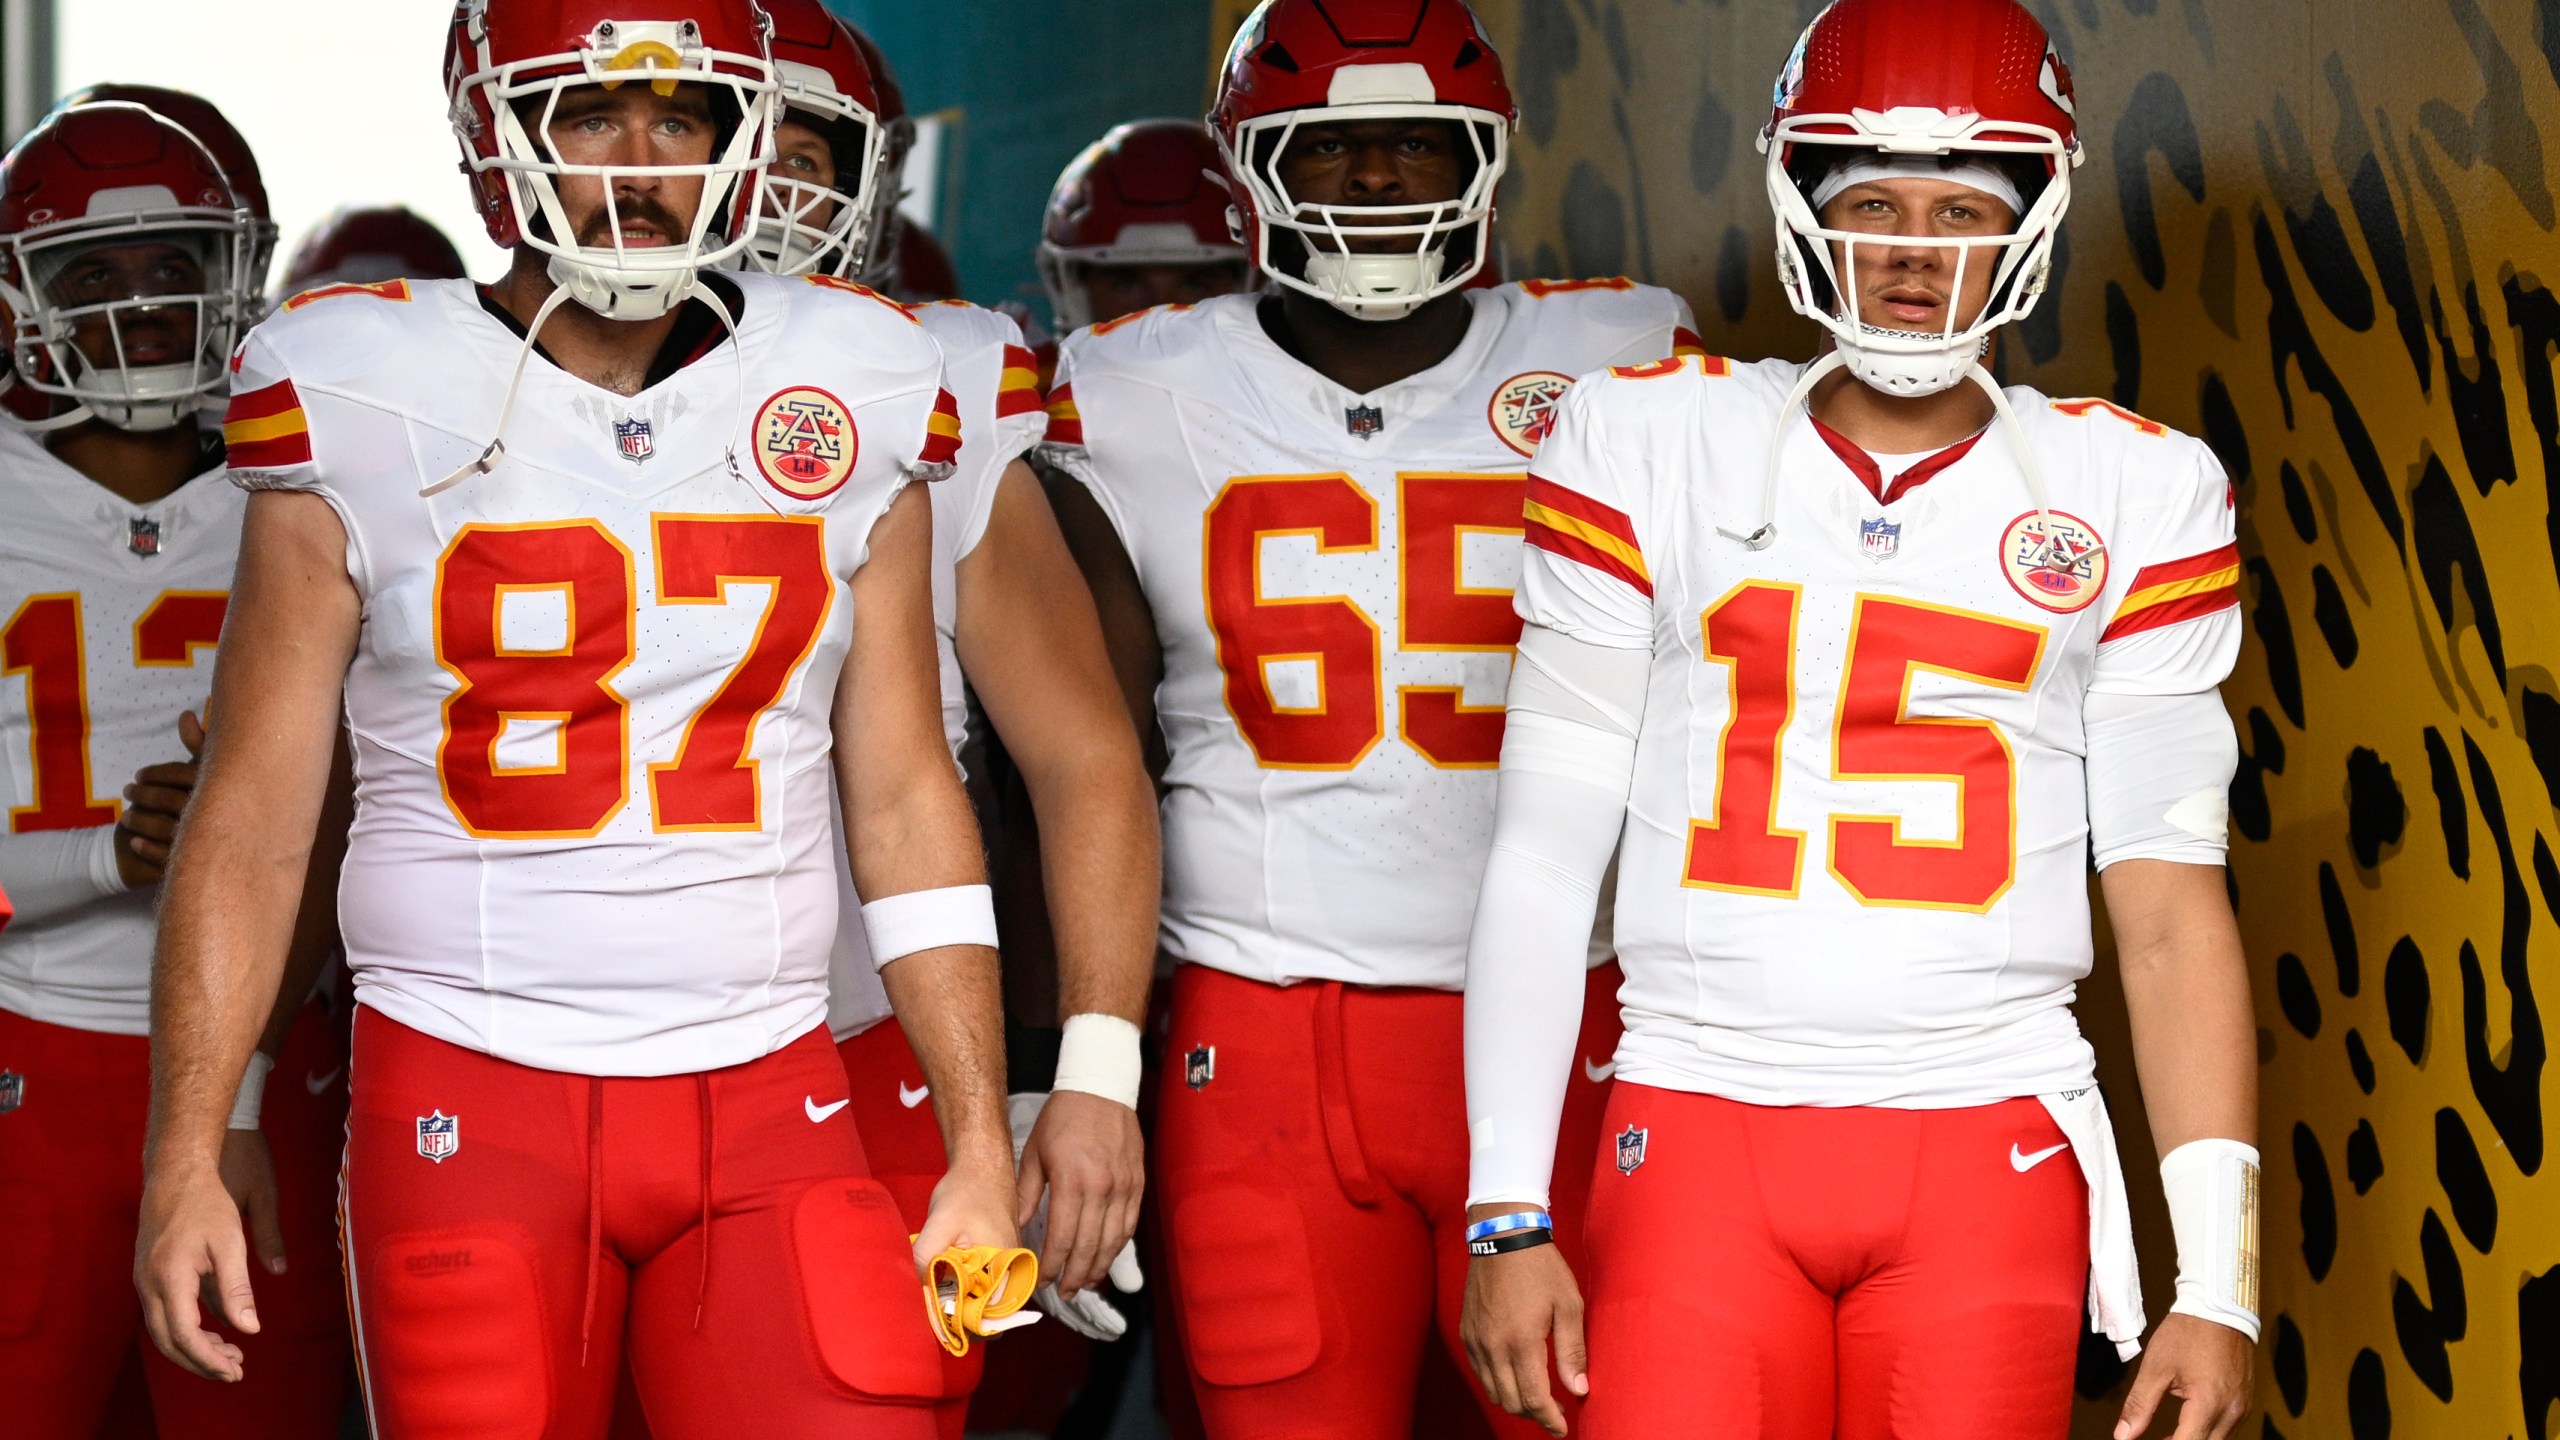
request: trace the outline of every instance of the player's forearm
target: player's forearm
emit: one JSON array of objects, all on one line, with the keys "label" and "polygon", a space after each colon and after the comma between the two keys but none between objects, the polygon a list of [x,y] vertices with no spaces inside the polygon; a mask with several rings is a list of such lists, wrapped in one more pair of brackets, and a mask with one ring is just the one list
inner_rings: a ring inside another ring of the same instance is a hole
[{"label": "player's forearm", "polygon": [[985,947],[961,945],[924,950],[889,963],[880,973],[894,1012],[923,1073],[953,1168],[978,1167],[1011,1173],[1011,1133],[1004,1108],[1006,1084],[1000,990],[996,952]]},{"label": "player's forearm", "polygon": [[1155,795],[1126,736],[1114,736],[1115,744],[1082,746],[1073,756],[1048,757],[1035,766],[1015,750],[1040,825],[1042,877],[1057,954],[1061,1016],[1100,1012],[1141,1024],[1153,969],[1161,875]]},{"label": "player's forearm", "polygon": [[2254,1025],[2244,954],[2225,890],[2222,867],[2128,859],[2102,872],[2101,884],[2117,946],[2137,1068],[2157,1150],[2164,1155],[2195,1139],[2218,1138],[2256,1143],[2256,1080]]},{"label": "player's forearm", "polygon": [[312,996],[338,945],[337,892],[354,808],[351,758],[343,730],[333,758],[328,791],[310,854],[278,992],[257,1048],[271,1057],[278,1054],[297,1016]]}]

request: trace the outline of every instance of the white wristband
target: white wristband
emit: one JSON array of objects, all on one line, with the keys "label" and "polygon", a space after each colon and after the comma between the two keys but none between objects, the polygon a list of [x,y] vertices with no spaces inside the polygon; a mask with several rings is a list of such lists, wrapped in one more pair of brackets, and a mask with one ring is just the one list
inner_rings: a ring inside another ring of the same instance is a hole
[{"label": "white wristband", "polygon": [[256,1130],[260,1128],[264,1086],[274,1061],[262,1051],[252,1050],[228,1122],[228,1130]]},{"label": "white wristband", "polygon": [[980,884],[937,888],[884,897],[864,904],[861,911],[875,967],[882,968],[902,957],[928,949],[958,945],[998,946],[991,887]]},{"label": "white wristband", "polygon": [[2227,1325],[2255,1339],[2259,1336],[2259,1154],[2253,1147],[2231,1139],[2207,1138],[2179,1146],[2160,1162],[2178,1256],[2176,1298],[2170,1310]]},{"label": "white wristband", "polygon": [[1065,1020],[1052,1090],[1090,1093],[1134,1109],[1141,1092],[1140,1027],[1118,1016],[1101,1013],[1080,1013]]}]

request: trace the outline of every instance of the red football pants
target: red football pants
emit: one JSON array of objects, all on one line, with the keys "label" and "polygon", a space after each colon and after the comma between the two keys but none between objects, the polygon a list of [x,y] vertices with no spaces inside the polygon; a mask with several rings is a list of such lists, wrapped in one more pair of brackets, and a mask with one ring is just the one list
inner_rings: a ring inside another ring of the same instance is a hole
[{"label": "red football pants", "polygon": [[1583,1413],[1590,1440],[1834,1440],[2058,1440],[2067,1433],[2088,1266],[2085,1183],[2059,1129],[2032,1097],[1961,1110],[1749,1106],[1715,1097],[1620,1083],[1613,1093],[1594,1175],[1587,1229],[1590,1391]]},{"label": "red football pants", "polygon": [[[1174,972],[1170,1038],[1158,1094],[1158,1186],[1168,1231],[1170,1289],[1205,1428],[1213,1440],[1300,1436],[1342,1440],[1403,1440],[1414,1432],[1417,1379],[1434,1330],[1461,1373],[1467,1372],[1457,1326],[1467,1261],[1463,1238],[1468,1151],[1461,1048],[1462,997],[1455,993],[1314,983],[1277,988],[1192,964]],[[1571,1154],[1589,1153],[1602,1085],[1577,1079],[1568,1102]],[[1591,981],[1608,1018],[1585,1052],[1604,1065],[1615,1041],[1614,966]],[[1469,1384],[1477,1406],[1496,1436],[1541,1435],[1533,1423],[1504,1415]],[[1574,1238],[1572,1196],[1558,1195],[1559,1235]],[[1449,1417],[1422,1417],[1431,1430]]]},{"label": "red football pants", "polygon": [[903,1221],[888,1193],[871,1177],[850,1115],[844,1072],[823,1029],[751,1063],[697,1075],[604,1079],[533,1069],[430,1038],[365,1008],[357,1016],[344,1212],[359,1352],[376,1434],[386,1440],[588,1440],[605,1435],[625,1345],[648,1426],[660,1440],[709,1440],[741,1433],[930,1439],[943,1353],[932,1336]]},{"label": "red football pants", "polygon": [[160,1434],[178,1440],[202,1436],[335,1437],[349,1372],[349,1342],[332,1215],[345,1100],[344,1063],[326,1014],[314,1004],[297,1017],[270,1078],[261,1119],[277,1173],[288,1272],[272,1276],[253,1262],[252,1277],[264,1330],[256,1336],[225,1335],[244,1350],[244,1380],[234,1385],[201,1380],[164,1359],[146,1336],[132,1279],[151,1077],[148,1040],[55,1026],[0,1010],[0,1071],[16,1076],[19,1104],[0,1121],[0,1409],[0,1430],[24,1440],[88,1440],[97,1433],[117,1381],[137,1348]]}]

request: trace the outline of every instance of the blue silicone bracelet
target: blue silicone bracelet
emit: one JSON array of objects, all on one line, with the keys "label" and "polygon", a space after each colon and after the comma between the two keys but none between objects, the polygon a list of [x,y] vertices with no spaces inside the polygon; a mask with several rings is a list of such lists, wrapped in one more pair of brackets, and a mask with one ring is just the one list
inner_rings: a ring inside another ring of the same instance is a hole
[{"label": "blue silicone bracelet", "polygon": [[1525,1211],[1492,1217],[1469,1225],[1465,1232],[1465,1240],[1472,1242],[1515,1231],[1530,1230],[1553,1230],[1553,1220],[1545,1211]]}]

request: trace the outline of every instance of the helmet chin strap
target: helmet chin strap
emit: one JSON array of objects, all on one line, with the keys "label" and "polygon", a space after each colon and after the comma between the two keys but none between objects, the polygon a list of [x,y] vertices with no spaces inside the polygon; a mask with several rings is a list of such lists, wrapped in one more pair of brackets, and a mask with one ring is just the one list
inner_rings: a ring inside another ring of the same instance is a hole
[{"label": "helmet chin strap", "polygon": [[[91,416],[116,429],[140,434],[169,429],[198,409],[203,391],[190,388],[197,377],[196,367],[184,364],[143,367],[125,367],[95,373],[98,380],[114,384],[126,392],[121,396],[96,395],[86,398],[83,407]],[[169,388],[160,388],[153,382],[165,382]]]},{"label": "helmet chin strap", "polygon": [[[1755,523],[1750,529],[1737,529],[1718,523],[1717,532],[1755,552],[1769,548],[1777,536],[1775,518],[1783,440],[1789,423],[1801,408],[1809,416],[1808,395],[1827,375],[1844,368],[1870,385],[1847,346],[1836,346],[1811,363],[1783,402],[1778,421],[1769,439],[1769,456]],[[1996,378],[1976,359],[1971,359],[1954,380],[1926,391],[1903,392],[1876,385],[1887,394],[1931,394],[1970,379],[1987,396],[2023,476],[2037,515],[2041,546],[2035,563],[2047,564],[2060,543],[2052,518],[2047,487],[2023,428]],[[2104,553],[2102,543],[2085,554]]]},{"label": "helmet chin strap", "polygon": [[1355,318],[1374,321],[1400,320],[1420,307],[1422,299],[1439,281],[1446,259],[1438,248],[1408,253],[1375,254],[1316,251],[1311,246],[1304,268],[1304,280],[1322,292],[1329,303]]},{"label": "helmet chin strap", "polygon": [[621,321],[646,321],[662,317],[697,292],[700,271],[696,268],[675,272],[625,270],[555,253],[549,259],[545,271],[561,292],[604,318]]}]

